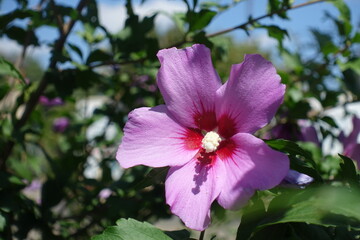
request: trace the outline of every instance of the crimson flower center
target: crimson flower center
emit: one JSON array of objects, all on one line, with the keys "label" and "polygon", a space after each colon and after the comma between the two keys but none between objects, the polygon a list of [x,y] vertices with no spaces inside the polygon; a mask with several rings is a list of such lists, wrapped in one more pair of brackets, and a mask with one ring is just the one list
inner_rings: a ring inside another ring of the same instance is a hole
[{"label": "crimson flower center", "polygon": [[207,132],[202,140],[202,148],[208,153],[216,151],[222,140],[218,133],[214,131],[209,131],[211,132]]}]

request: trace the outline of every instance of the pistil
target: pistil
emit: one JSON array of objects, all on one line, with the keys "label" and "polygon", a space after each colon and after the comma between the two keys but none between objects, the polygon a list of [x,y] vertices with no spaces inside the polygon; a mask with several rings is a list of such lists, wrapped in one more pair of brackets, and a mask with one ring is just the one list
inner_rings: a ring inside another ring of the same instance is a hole
[{"label": "pistil", "polygon": [[221,138],[218,133],[214,131],[209,131],[211,132],[207,132],[202,140],[202,148],[205,149],[206,153],[208,153],[216,151],[222,139]]}]

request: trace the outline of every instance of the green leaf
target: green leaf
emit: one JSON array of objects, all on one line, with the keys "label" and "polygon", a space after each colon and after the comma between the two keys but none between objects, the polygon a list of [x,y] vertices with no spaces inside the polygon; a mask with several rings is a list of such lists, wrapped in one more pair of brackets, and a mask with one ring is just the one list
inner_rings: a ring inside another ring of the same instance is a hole
[{"label": "green leaf", "polygon": [[340,69],[344,71],[344,70],[351,69],[357,73],[359,76],[360,74],[360,58],[356,58],[354,59],[350,59],[352,60],[345,62],[347,63],[343,63],[339,61],[338,60],[338,64],[340,68]]},{"label": "green leaf", "polygon": [[304,97],[301,101],[297,102],[292,106],[291,107],[291,112],[290,110],[289,118],[300,119],[305,119],[307,118],[307,114],[310,110],[311,112],[311,107],[308,101],[305,101]]},{"label": "green leaf", "polygon": [[198,33],[193,37],[193,41],[196,43],[200,43],[205,45],[209,48],[211,49],[213,47],[213,43],[207,38],[205,33],[206,32],[202,31]]},{"label": "green leaf", "polygon": [[353,42],[351,43],[360,43],[360,32],[357,32],[354,36],[351,41]]},{"label": "green leaf", "polygon": [[277,13],[276,16],[277,14],[280,18],[287,19],[288,19],[288,17],[286,11],[282,11],[280,10],[285,10],[289,8],[290,8],[292,0],[269,0],[268,3],[268,13]]},{"label": "green leaf", "polygon": [[292,193],[288,196],[285,194],[280,198],[270,203],[269,211],[282,209],[286,208],[284,212],[278,218],[275,222],[273,221],[266,224],[267,225],[278,223],[291,222],[304,222],[313,224],[317,224],[325,226],[347,226],[349,223],[351,227],[360,228],[360,205],[358,201],[360,194],[359,190],[355,189],[349,189],[341,187],[334,187],[325,186],[319,187],[309,188],[305,191],[301,193]]},{"label": "green leaf", "polygon": [[[83,21],[85,21],[91,24],[95,27],[99,26],[99,22],[98,11],[97,5],[95,0],[88,0],[87,3],[87,10],[85,15],[84,16]],[[78,16],[73,16],[76,17]]]},{"label": "green leaf", "polygon": [[190,235],[190,232],[184,229],[183,230],[171,231],[166,231],[165,234],[169,236],[170,237],[172,238],[170,239],[177,240],[185,240],[189,239]]},{"label": "green leaf", "polygon": [[230,6],[229,4],[222,4],[218,2],[214,1],[204,1],[206,2],[201,2],[200,5],[202,9],[207,9],[216,8],[218,12],[219,12],[227,10]]},{"label": "green leaf", "polygon": [[276,139],[274,140],[264,140],[267,145],[276,150],[293,155],[299,155],[304,157],[309,160],[312,160],[312,158],[311,154],[307,151],[303,150],[299,145],[291,141],[286,140],[282,139]]},{"label": "green leaf", "polygon": [[[330,2],[339,10],[340,14],[339,19],[341,21],[336,21],[337,26],[338,24],[339,33],[344,35],[347,36],[351,33],[352,27],[350,20],[351,20],[351,15],[349,7],[346,4],[343,0],[336,0]],[[340,23],[340,27],[339,25]]]},{"label": "green leaf", "polygon": [[[0,83],[0,100],[4,98],[11,89],[11,88],[7,83],[3,81],[4,82]],[[0,69],[1,71],[1,66]]]},{"label": "green leaf", "polygon": [[11,26],[5,30],[5,34],[11,39],[12,39],[16,41],[21,45],[25,44],[25,40],[28,45],[40,46],[39,45],[38,39],[33,30],[28,30],[15,26]]},{"label": "green leaf", "polygon": [[0,231],[1,233],[4,229],[6,224],[6,220],[4,216],[3,217],[0,211]]},{"label": "green leaf", "polygon": [[320,50],[326,56],[332,53],[334,53],[339,50],[338,49],[337,46],[333,43],[332,39],[332,35],[325,33],[322,32],[314,28],[310,30],[311,31],[316,40]]},{"label": "green leaf", "polygon": [[286,30],[279,27],[275,25],[261,25],[256,23],[252,25],[257,28],[263,28],[267,30],[268,32],[269,37],[271,37],[277,40],[280,47],[282,50],[283,43],[282,45],[283,40],[286,36],[289,37],[289,36]]},{"label": "green leaf", "polygon": [[139,25],[139,30],[140,28],[143,33],[147,33],[148,32],[154,28],[154,21],[157,14],[155,14],[149,17],[145,17]]},{"label": "green leaf", "polygon": [[69,43],[67,44],[71,49],[72,50],[76,53],[77,53],[78,57],[79,56],[82,60],[83,56],[82,52],[79,47],[73,44]]},{"label": "green leaf", "polygon": [[207,9],[203,9],[199,12],[195,12],[191,11],[187,13],[187,21],[190,25],[189,29],[190,33],[192,31],[200,30],[206,27],[211,21],[216,14],[216,12]]},{"label": "green leaf", "polygon": [[[291,165],[290,167],[293,169],[311,176],[321,183],[322,179],[318,171],[318,167],[313,159],[312,155],[309,151],[305,150],[295,143],[287,140],[281,139],[277,139],[273,140],[264,140],[266,144],[275,150],[289,154],[289,157]],[[300,159],[296,156],[302,156],[305,159]]]},{"label": "green leaf", "polygon": [[[325,109],[327,107],[332,107],[336,105],[337,105],[338,97],[338,96],[340,93],[336,91],[329,91],[331,90],[325,92],[325,95],[326,93],[325,99],[322,100],[321,103]],[[327,123],[333,126],[336,127],[336,125],[330,124],[329,122]]]},{"label": "green leaf", "polygon": [[290,162],[290,168],[299,172],[303,173],[312,177],[317,181],[320,182],[324,181],[318,171],[309,164],[309,162],[306,162],[293,155],[291,155],[289,156]]},{"label": "green leaf", "polygon": [[238,229],[237,240],[249,239],[257,232],[267,227],[278,224],[300,222],[328,227],[349,227],[353,229],[360,229],[360,205],[358,201],[360,198],[360,193],[358,189],[350,189],[343,187],[335,187],[323,186],[319,187],[307,188],[303,190],[284,190],[279,196],[274,198],[270,204],[267,212],[263,211],[256,211],[254,214],[254,208],[258,209],[259,205],[249,207],[245,209],[241,223]]},{"label": "green leaf", "polygon": [[303,64],[299,53],[291,53],[288,51],[284,49],[281,53],[281,55],[285,64],[289,69],[289,70],[296,71],[294,72],[298,75],[302,74],[304,68],[304,64]]},{"label": "green leaf", "polygon": [[340,170],[339,174],[342,179],[343,180],[355,183],[358,182],[358,178],[355,165],[353,161],[353,160],[346,156],[339,154],[338,154],[342,160],[342,161],[340,164]]},{"label": "green leaf", "polygon": [[344,82],[348,90],[359,97],[360,97],[360,75],[352,69],[350,68],[344,71],[343,70]]},{"label": "green leaf", "polygon": [[140,222],[136,220],[132,219],[121,219],[116,222],[117,226],[113,226],[109,227],[100,235],[93,237],[92,240],[149,240],[171,240],[171,238],[161,231],[150,224],[146,222]]},{"label": "green leaf", "polygon": [[15,68],[13,64],[8,61],[4,58],[0,56],[0,75],[5,75],[19,79],[25,84],[27,84],[26,83],[21,73]]},{"label": "green leaf", "polygon": [[243,213],[241,218],[241,222],[238,228],[236,240],[245,240],[250,239],[252,232],[256,229],[260,222],[262,217],[266,216],[266,212],[265,207],[263,202],[260,198],[256,197],[255,196],[250,204],[243,209]]},{"label": "green leaf", "polygon": [[336,123],[333,118],[332,118],[328,116],[325,116],[321,118],[322,119],[320,120],[325,122],[332,127],[337,128],[338,128],[337,124]]},{"label": "green leaf", "polygon": [[16,10],[7,14],[0,16],[0,32],[6,29],[6,27],[8,24],[16,19],[23,19],[34,16],[36,14],[38,14],[35,11],[27,9],[16,9]]},{"label": "green leaf", "polygon": [[97,49],[95,50],[89,54],[89,56],[86,62],[88,64],[94,62],[98,62],[107,61],[112,59],[112,56],[110,54],[103,51],[99,49]]},{"label": "green leaf", "polygon": [[142,189],[151,185],[159,183],[164,181],[166,177],[169,167],[163,167],[161,168],[155,168],[150,171],[142,180],[142,181],[136,184],[135,189]]},{"label": "green leaf", "polygon": [[11,189],[9,188],[15,189],[13,188],[19,189],[24,188],[26,185],[21,179],[15,176],[5,172],[1,172],[0,175],[0,190],[7,189]]}]

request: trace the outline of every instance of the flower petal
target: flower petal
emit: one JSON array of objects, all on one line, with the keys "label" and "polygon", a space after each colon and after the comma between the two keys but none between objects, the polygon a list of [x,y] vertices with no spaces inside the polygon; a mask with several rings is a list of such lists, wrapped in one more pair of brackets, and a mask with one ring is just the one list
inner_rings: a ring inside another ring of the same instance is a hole
[{"label": "flower petal", "polygon": [[191,47],[180,49],[173,48],[161,50],[157,55],[161,64],[157,77],[157,84],[164,98],[166,105],[173,116],[186,127],[206,129],[215,128],[216,124],[215,113],[215,108],[214,104],[216,91],[221,85],[221,81],[212,64],[210,50],[203,45],[196,44]]},{"label": "flower petal", "polygon": [[166,196],[166,201],[169,206],[170,204],[171,212],[179,216],[185,224],[189,228],[201,231],[208,227],[210,223],[210,208],[212,203],[217,197],[223,184],[224,172],[224,167],[222,161],[218,159],[214,161],[214,165],[208,165],[200,164],[198,160],[195,157],[192,161],[181,167],[174,167],[170,168],[165,184]]},{"label": "flower petal", "polygon": [[284,154],[273,150],[261,140],[247,133],[240,133],[233,136],[231,139],[235,145],[232,155],[222,160],[224,163],[226,171],[226,179],[218,199],[217,199],[220,205],[227,209],[236,209],[246,204],[247,200],[251,197],[255,190],[263,190],[271,188],[279,184],[287,174],[289,170],[289,158]]},{"label": "flower petal", "polygon": [[[176,122],[168,111],[165,105],[161,105],[153,108],[142,108],[136,109],[129,114],[129,119],[124,128],[124,136],[117,152],[116,158],[120,163],[123,168],[128,168],[137,165],[144,165],[152,167],[173,166],[185,164],[195,156],[201,145],[201,140],[195,133],[191,132],[194,135],[188,134],[190,130],[183,127]],[[194,146],[197,141],[199,146]]]},{"label": "flower petal", "polygon": [[351,132],[348,137],[343,137],[343,143],[345,148],[347,148],[348,145],[356,144],[358,136],[360,132],[360,119],[355,116],[353,116],[352,121],[353,126],[353,130]]},{"label": "flower petal", "polygon": [[321,144],[317,135],[317,133],[315,128],[312,124],[311,126],[311,121],[301,119],[297,121],[297,122],[300,128],[301,135],[299,141],[311,142],[315,144],[320,147],[321,145]]},{"label": "flower petal", "polygon": [[309,184],[314,180],[312,177],[294,170],[290,169],[288,173],[284,179],[287,182],[291,184],[293,184],[301,186]]},{"label": "flower petal", "polygon": [[229,123],[229,118],[235,125],[235,129],[231,133],[226,133],[224,137],[229,137],[239,132],[243,132],[252,133],[266,125],[272,119],[283,99],[285,91],[285,85],[280,83],[280,76],[276,74],[276,70],[272,64],[259,55],[245,55],[244,62],[232,66],[229,80],[217,91],[216,110],[216,115],[219,122],[219,134],[226,130],[228,123],[222,124],[222,119]]}]

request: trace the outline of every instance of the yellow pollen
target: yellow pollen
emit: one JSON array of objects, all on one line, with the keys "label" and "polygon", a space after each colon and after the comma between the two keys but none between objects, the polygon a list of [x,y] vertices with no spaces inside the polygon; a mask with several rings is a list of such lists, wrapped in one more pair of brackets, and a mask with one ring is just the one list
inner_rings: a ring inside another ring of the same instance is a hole
[{"label": "yellow pollen", "polygon": [[211,132],[207,132],[202,140],[202,147],[205,149],[206,153],[214,152],[217,148],[219,145],[221,141],[221,138],[218,133],[217,133],[213,131],[209,131]]}]

